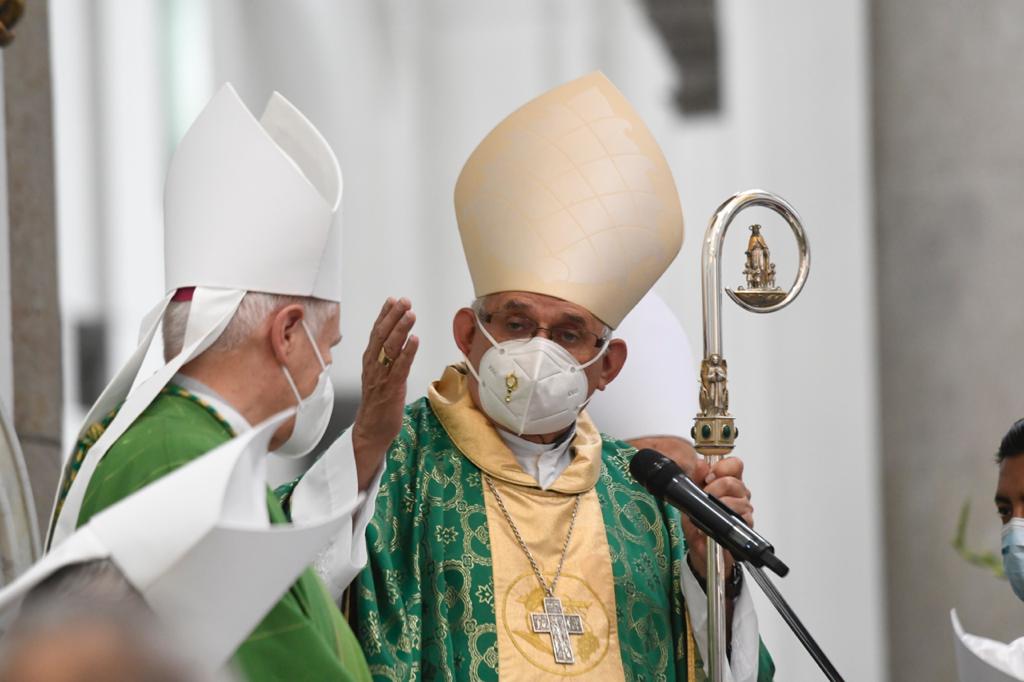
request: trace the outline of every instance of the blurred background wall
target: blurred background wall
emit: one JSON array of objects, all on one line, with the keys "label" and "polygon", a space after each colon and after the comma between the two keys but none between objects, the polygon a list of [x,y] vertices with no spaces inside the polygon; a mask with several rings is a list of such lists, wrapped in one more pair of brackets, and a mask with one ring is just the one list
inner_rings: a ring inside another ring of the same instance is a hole
[{"label": "blurred background wall", "polygon": [[[344,342],[334,359],[340,430],[358,399],[358,360],[372,320],[386,295],[407,295],[415,302],[423,344],[410,384],[410,399],[420,395],[445,364],[459,359],[449,335],[452,312],[473,297],[454,222],[451,193],[461,164],[482,136],[508,112],[549,87],[601,68],[637,106],[665,150],[679,186],[689,229],[683,252],[657,286],[699,348],[701,333],[698,269],[701,237],[709,215],[734,191],[759,186],[782,194],[801,211],[811,239],[813,262],[808,288],[792,308],[770,317],[749,315],[726,303],[724,346],[731,368],[732,408],[744,430],[740,446],[761,529],[794,571],[780,586],[848,680],[954,679],[947,608],[958,606],[967,629],[1006,640],[1022,634],[1024,619],[1006,584],[963,562],[949,547],[961,502],[975,502],[969,538],[980,549],[998,549],[998,525],[990,510],[995,474],[990,455],[1017,412],[1011,341],[1021,322],[1008,272],[1020,251],[1010,202],[1024,166],[1015,125],[1024,102],[1014,90],[1024,30],[1024,6],[1010,0],[984,0],[982,4],[785,0],[759,4],[732,0],[476,0],[379,0],[276,2],[265,0],[51,0],[49,11],[57,193],[57,262],[61,323],[48,367],[63,378],[63,425],[41,430],[67,453],[86,408],[134,347],[138,321],[162,294],[162,178],[173,147],[219,84],[229,79],[256,112],[276,88],[307,114],[337,151],[345,174]],[[763,222],[784,284],[795,274],[792,237],[779,219],[752,211],[735,224],[726,247],[725,282],[739,284],[747,223]],[[762,632],[784,680],[818,679],[817,670],[767,603],[759,602]],[[9,320],[13,306],[0,276],[0,396],[9,397],[19,345]],[[0,223],[0,266],[24,253]],[[55,469],[57,447],[29,458]],[[53,276],[52,254],[32,266]],[[28,187],[26,197],[46,197],[46,188]],[[295,473],[279,463],[275,477]]]},{"label": "blurred background wall", "polygon": [[1014,275],[1024,257],[1018,205],[1024,181],[1024,93],[1019,86],[1024,76],[1024,5],[1010,0],[878,2],[874,2],[873,52],[880,342],[883,485],[886,530],[884,549],[889,599],[887,614],[894,680],[950,679],[949,609],[955,605],[967,630],[1006,641],[1024,634],[1024,610],[1002,581],[993,580],[985,571],[951,558],[950,544],[960,504],[972,503],[967,535],[972,550],[998,550],[1000,525],[994,513],[995,453],[1003,432],[1022,415],[1021,388],[1024,374],[1017,360],[1017,343],[1024,333],[1024,317]]}]

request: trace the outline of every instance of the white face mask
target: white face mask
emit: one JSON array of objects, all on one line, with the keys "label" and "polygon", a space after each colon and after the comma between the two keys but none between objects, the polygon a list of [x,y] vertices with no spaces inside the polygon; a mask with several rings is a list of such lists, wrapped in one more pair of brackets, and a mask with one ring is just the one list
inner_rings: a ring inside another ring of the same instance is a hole
[{"label": "white face mask", "polygon": [[478,382],[482,410],[494,421],[516,435],[556,434],[572,425],[587,402],[589,385],[584,369],[594,363],[602,356],[608,345],[607,340],[596,357],[581,365],[564,347],[539,335],[527,340],[513,340],[497,343],[477,318],[477,326],[492,345],[481,358],[479,373],[467,359],[467,365]]},{"label": "white face mask", "polygon": [[328,366],[324,362],[313,336],[304,319],[301,323],[311,344],[322,369],[316,385],[310,395],[303,399],[299,393],[295,383],[288,369],[283,364],[281,367],[297,401],[297,405],[294,426],[290,437],[274,453],[286,457],[300,457],[310,452],[321,439],[327,428],[334,404],[334,389],[329,377]]}]

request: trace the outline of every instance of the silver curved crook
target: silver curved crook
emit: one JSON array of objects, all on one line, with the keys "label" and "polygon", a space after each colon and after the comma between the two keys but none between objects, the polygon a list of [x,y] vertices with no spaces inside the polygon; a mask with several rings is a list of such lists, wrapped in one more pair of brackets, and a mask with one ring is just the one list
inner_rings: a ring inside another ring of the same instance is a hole
[{"label": "silver curved crook", "polygon": [[720,309],[721,311],[721,267],[720,252],[728,228],[739,213],[745,209],[757,206],[769,208],[783,217],[791,228],[796,238],[799,249],[799,267],[793,284],[782,300],[768,305],[759,305],[748,303],[731,290],[725,290],[732,300],[746,310],[757,313],[769,313],[778,311],[790,304],[801,292],[809,274],[810,256],[808,241],[800,218],[795,209],[782,197],[760,189],[753,189],[737,193],[721,204],[712,217],[706,232],[702,252],[702,296],[705,325],[705,357],[722,354]]},{"label": "silver curved crook", "polygon": [[[734,417],[729,413],[727,365],[722,353],[721,312],[721,267],[720,254],[727,228],[742,210],[755,206],[767,207],[784,217],[796,236],[800,251],[800,262],[796,278],[790,290],[779,300],[780,290],[751,289],[727,292],[738,305],[751,312],[770,313],[784,308],[799,295],[807,279],[810,263],[808,242],[800,219],[793,207],[781,197],[765,191],[756,189],[737,193],[722,204],[715,212],[706,230],[702,253],[702,299],[704,318],[704,357],[701,367],[700,410],[691,433],[695,448],[712,465],[732,451],[738,432]],[[708,669],[710,682],[723,682],[727,668],[725,620],[725,567],[723,550],[712,538],[707,537]]]}]

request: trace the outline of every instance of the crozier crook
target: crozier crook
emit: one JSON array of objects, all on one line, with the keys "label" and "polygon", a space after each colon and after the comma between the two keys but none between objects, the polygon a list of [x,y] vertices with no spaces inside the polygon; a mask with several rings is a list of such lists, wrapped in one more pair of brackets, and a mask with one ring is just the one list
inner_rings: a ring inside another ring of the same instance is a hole
[{"label": "crozier crook", "polygon": [[[728,406],[727,364],[722,352],[721,307],[721,250],[728,227],[742,210],[756,206],[769,208],[783,217],[792,229],[799,248],[799,264],[796,277],[788,293],[774,286],[775,266],[770,260],[770,252],[758,225],[752,226],[744,270],[747,286],[725,291],[743,309],[758,313],[771,313],[786,307],[799,295],[807,279],[810,262],[808,242],[799,216],[789,203],[777,195],[761,190],[750,190],[734,194],[716,210],[706,230],[702,250],[702,304],[704,328],[704,352],[700,372],[700,410],[691,433],[696,449],[712,466],[732,451],[738,432]],[[725,576],[723,549],[709,537],[707,541],[708,654],[710,679],[714,682],[723,681],[726,667]]]}]

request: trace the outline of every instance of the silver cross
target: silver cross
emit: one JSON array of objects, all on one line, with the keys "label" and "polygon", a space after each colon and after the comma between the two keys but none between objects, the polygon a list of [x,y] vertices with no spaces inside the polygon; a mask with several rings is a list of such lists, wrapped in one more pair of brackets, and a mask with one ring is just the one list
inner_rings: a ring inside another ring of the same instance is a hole
[{"label": "silver cross", "polygon": [[550,635],[555,662],[561,664],[574,664],[575,660],[571,644],[570,635],[584,635],[584,628],[581,616],[576,614],[564,614],[561,600],[554,597],[544,597],[544,612],[530,614],[533,633]]}]

